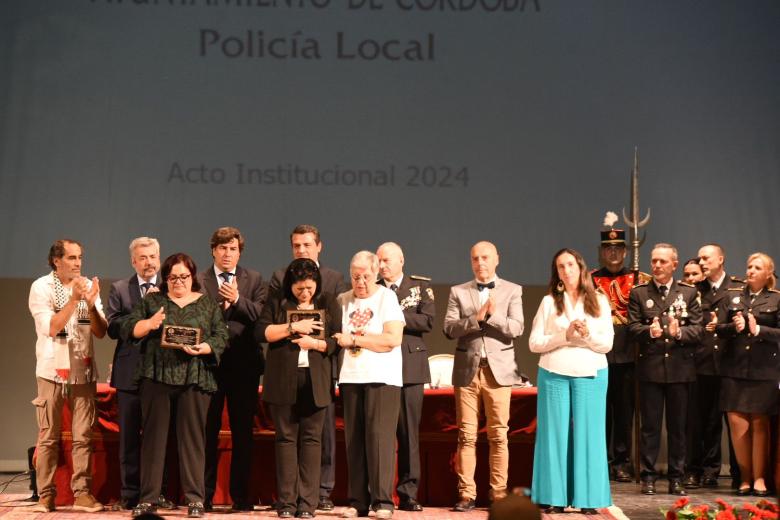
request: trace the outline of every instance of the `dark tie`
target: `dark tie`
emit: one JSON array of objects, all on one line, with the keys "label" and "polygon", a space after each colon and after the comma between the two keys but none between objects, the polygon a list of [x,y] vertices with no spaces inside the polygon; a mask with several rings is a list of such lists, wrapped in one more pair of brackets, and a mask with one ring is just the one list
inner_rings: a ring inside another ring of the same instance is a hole
[{"label": "dark tie", "polygon": [[758,294],[758,293],[754,294],[750,294],[750,304],[752,305],[754,302]]},{"label": "dark tie", "polygon": [[147,294],[149,290],[153,285],[152,283],[148,282],[141,284],[141,294],[143,298],[146,294]]},{"label": "dark tie", "polygon": [[715,295],[717,294],[717,290],[718,290],[717,286],[712,286],[712,294]]},{"label": "dark tie", "polygon": [[664,285],[663,285],[659,287],[660,294],[661,292],[662,299],[665,299],[666,295],[667,295],[668,287]]},{"label": "dark tie", "polygon": [[389,287],[392,291],[397,292],[398,288],[398,286],[394,283],[389,286],[391,287]]},{"label": "dark tie", "polygon": [[479,292],[487,288],[488,289],[492,289],[495,287],[495,283],[496,282],[492,281],[488,283],[481,283],[477,282],[477,286]]},{"label": "dark tie", "polygon": [[230,278],[231,280],[232,273],[228,272],[221,272],[219,276],[223,279],[224,283],[230,283]]}]

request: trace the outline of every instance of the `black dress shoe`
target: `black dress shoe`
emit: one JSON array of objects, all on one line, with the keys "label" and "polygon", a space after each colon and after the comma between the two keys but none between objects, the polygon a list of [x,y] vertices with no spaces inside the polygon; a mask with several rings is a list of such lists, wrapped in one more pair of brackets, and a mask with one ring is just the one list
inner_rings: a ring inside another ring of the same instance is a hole
[{"label": "black dress shoe", "polygon": [[200,502],[192,502],[188,504],[187,517],[192,518],[202,518],[205,513],[204,508],[204,504]]},{"label": "black dress shoe", "polygon": [[414,499],[408,499],[408,500],[401,502],[398,508],[405,511],[418,512],[424,511],[422,505]]},{"label": "black dress shoe", "polygon": [[291,518],[295,517],[293,511],[285,509],[286,510],[278,510],[277,514],[279,518]]},{"label": "black dress shoe", "polygon": [[702,480],[702,486],[705,487],[714,488],[718,487],[718,481],[717,477],[711,476],[705,476]]},{"label": "black dress shoe", "polygon": [[735,492],[736,496],[748,496],[752,493],[752,488],[748,486],[749,487],[741,487],[737,488]]},{"label": "black dress shoe", "polygon": [[540,504],[540,508],[543,514],[560,514],[564,513],[564,508],[561,506],[557,506],[543,505],[544,507],[543,508]]},{"label": "black dress shoe", "polygon": [[687,495],[685,489],[680,480],[671,480],[669,483],[669,488],[668,493],[672,495],[683,496]]},{"label": "black dress shoe", "polygon": [[334,508],[334,504],[332,500],[328,497],[320,497],[318,504],[317,509],[324,511],[332,511]]},{"label": "black dress shoe", "polygon": [[144,503],[143,502],[137,504],[133,509],[131,515],[132,517],[136,517],[147,514],[151,514],[155,513],[157,509],[155,504],[149,503],[148,502]]},{"label": "black dress shoe", "polygon": [[596,515],[600,513],[594,508],[581,508],[580,512],[582,513],[580,514],[591,515]]},{"label": "black dress shoe", "polygon": [[172,510],[177,510],[177,505],[173,501],[169,500],[161,493],[158,498],[157,505],[159,509]]},{"label": "black dress shoe", "polygon": [[298,518],[305,519],[310,519],[314,518],[315,514],[309,511],[298,511],[295,516]]},{"label": "black dress shoe", "polygon": [[695,475],[688,475],[683,481],[684,488],[689,489],[697,489],[701,486],[700,478]]},{"label": "black dress shoe", "polygon": [[462,499],[458,501],[455,505],[453,509],[455,511],[461,512],[465,512],[472,511],[475,507],[475,500],[466,498],[462,498]]},{"label": "black dress shoe", "polygon": [[614,480],[618,482],[630,482],[633,480],[631,475],[625,470],[621,468],[618,468],[615,472],[615,476]]},{"label": "black dress shoe", "polygon": [[647,495],[655,495],[656,493],[655,487],[655,483],[652,481],[642,481],[641,486],[641,493]]},{"label": "black dress shoe", "polygon": [[246,502],[237,502],[232,504],[231,510],[234,512],[249,512],[254,510],[254,505],[250,503]]},{"label": "black dress shoe", "polygon": [[136,506],[139,503],[135,500],[125,498],[121,498],[121,499],[113,504],[110,509],[113,511],[129,510],[133,510]]}]

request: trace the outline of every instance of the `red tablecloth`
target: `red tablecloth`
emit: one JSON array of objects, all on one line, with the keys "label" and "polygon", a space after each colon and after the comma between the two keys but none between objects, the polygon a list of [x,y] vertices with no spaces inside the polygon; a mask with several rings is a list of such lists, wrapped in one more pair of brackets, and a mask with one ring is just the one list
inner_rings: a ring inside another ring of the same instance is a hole
[{"label": "red tablecloth", "polygon": [[[422,473],[418,499],[424,504],[433,506],[450,505],[457,500],[457,479],[454,468],[457,433],[452,389],[430,389],[425,391],[420,436],[421,467]],[[94,432],[93,469],[93,491],[100,502],[109,503],[119,499],[120,480],[119,471],[117,407],[115,391],[107,385],[100,384],[97,397],[98,419]],[[534,436],[536,428],[536,389],[513,389],[509,425],[509,443],[510,457],[509,486],[530,486],[532,469]],[[273,502],[275,495],[275,485],[273,425],[263,406],[260,387],[258,394],[258,411],[255,417],[253,461],[250,492],[252,501]],[[60,463],[56,476],[58,494],[56,503],[64,505],[73,501],[69,483],[72,471],[70,421],[70,410],[64,410]],[[228,491],[231,443],[227,411],[225,411],[220,435],[218,488],[214,500],[214,504],[231,503]],[[337,481],[332,498],[339,504],[346,501],[346,470],[341,402],[337,399]],[[478,463],[476,475],[480,502],[486,502],[488,489],[488,447],[483,423],[478,442]],[[169,494],[178,497],[178,473],[175,463],[169,469]]]}]

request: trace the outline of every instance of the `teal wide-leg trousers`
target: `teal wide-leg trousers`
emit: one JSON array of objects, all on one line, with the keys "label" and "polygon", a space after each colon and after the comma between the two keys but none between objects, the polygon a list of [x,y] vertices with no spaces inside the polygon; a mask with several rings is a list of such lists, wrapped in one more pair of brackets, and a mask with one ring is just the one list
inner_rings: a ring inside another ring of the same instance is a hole
[{"label": "teal wide-leg trousers", "polygon": [[555,374],[540,367],[538,371],[537,431],[536,435],[532,487],[532,499],[535,503],[555,506],[583,508],[602,508],[612,505],[610,490],[606,443],[606,397],[608,381],[608,368],[600,369],[594,377],[574,377]]}]

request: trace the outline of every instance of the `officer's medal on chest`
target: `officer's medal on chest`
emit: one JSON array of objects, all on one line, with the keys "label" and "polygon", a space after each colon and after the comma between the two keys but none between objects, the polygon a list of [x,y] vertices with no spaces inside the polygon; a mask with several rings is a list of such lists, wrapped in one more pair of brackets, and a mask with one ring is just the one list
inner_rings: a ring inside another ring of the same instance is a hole
[{"label": "officer's medal on chest", "polygon": [[687,305],[682,294],[678,294],[677,297],[667,310],[667,314],[670,319],[675,318],[679,320],[683,325],[685,322],[685,320],[688,316]]}]

